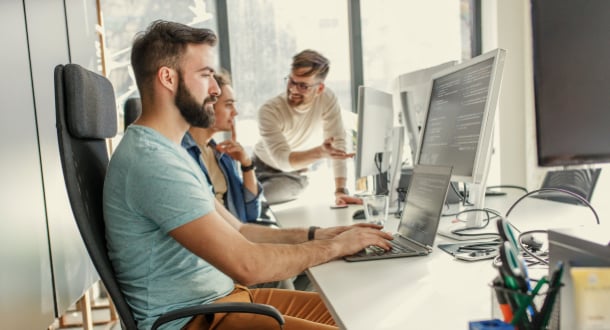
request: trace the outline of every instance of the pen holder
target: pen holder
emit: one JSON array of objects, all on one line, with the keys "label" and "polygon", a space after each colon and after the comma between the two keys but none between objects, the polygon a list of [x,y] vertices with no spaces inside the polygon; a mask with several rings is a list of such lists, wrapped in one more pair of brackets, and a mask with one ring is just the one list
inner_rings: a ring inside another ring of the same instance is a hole
[{"label": "pen holder", "polygon": [[537,281],[532,279],[533,289],[526,293],[519,290],[512,289],[501,286],[490,284],[491,292],[492,319],[498,319],[514,325],[515,329],[524,330],[534,330],[547,329],[555,304],[556,298],[562,285],[551,288],[545,278]]}]

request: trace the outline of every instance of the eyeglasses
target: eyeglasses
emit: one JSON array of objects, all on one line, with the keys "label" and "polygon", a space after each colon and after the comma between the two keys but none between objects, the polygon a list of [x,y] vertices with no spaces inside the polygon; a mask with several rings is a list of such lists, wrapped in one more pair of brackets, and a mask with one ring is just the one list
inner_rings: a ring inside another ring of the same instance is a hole
[{"label": "eyeglasses", "polygon": [[295,86],[298,92],[305,93],[307,92],[312,88],[320,84],[320,82],[313,84],[308,84],[301,82],[297,82],[293,80],[290,76],[286,76],[284,79],[289,88],[293,86]]}]

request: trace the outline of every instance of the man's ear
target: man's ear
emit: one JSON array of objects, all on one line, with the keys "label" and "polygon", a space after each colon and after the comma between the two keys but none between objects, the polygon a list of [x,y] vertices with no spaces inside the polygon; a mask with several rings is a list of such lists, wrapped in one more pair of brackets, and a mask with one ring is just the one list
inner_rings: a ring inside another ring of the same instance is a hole
[{"label": "man's ear", "polygon": [[317,87],[316,93],[317,95],[321,94],[324,90],[325,89],[325,85],[324,82],[321,82]]},{"label": "man's ear", "polygon": [[174,93],[176,92],[178,84],[178,76],[175,70],[165,66],[162,66],[157,73],[157,78],[162,86]]}]

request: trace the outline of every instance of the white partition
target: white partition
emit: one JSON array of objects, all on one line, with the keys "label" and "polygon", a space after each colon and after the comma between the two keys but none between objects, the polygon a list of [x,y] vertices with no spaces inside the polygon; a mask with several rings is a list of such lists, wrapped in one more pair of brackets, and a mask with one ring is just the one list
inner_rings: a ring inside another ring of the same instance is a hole
[{"label": "white partition", "polygon": [[45,329],[54,320],[54,306],[49,247],[46,224],[43,188],[37,137],[32,86],[23,2],[19,0],[3,0],[0,4],[0,43],[2,47],[2,60],[0,66],[4,78],[0,80],[0,148],[2,155],[0,178],[0,329]]},{"label": "white partition", "polygon": [[89,258],[73,218],[66,191],[61,167],[55,122],[55,103],[53,70],[56,65],[74,62],[96,71],[97,62],[95,50],[97,15],[95,1],[33,0],[2,0],[0,4],[0,43],[2,47],[2,59],[0,66],[5,78],[0,82],[0,149],[2,156],[0,171],[0,297],[0,329],[45,329],[86,291],[98,278]]},{"label": "white partition", "polygon": [[[38,1],[26,1],[26,15],[36,113],[36,118],[46,203],[46,207],[55,289],[56,306],[58,315],[63,314],[98,278],[85,248],[72,214],[63,177],[56,130],[54,82],[53,71],[56,65],[72,62],[79,64],[91,70],[96,70],[95,39],[96,10],[94,1],[89,1],[91,8],[84,2],[67,2],[64,7],[64,0],[54,0]],[[75,23],[70,26],[71,18],[80,14]],[[83,45],[83,40],[89,39],[88,45]]]}]

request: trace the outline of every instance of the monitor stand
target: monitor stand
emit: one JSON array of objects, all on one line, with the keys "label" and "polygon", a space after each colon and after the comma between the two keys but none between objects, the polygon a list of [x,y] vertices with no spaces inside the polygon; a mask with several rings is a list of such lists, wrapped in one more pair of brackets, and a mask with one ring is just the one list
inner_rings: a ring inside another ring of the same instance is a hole
[{"label": "monitor stand", "polygon": [[[439,235],[460,241],[475,240],[483,240],[494,239],[499,237],[495,229],[495,227],[490,224],[484,228],[481,228],[485,222],[487,217],[486,213],[482,211],[465,212],[463,215],[466,219],[466,222],[461,221],[453,223],[441,223],[438,230],[438,235]],[[471,184],[469,187],[469,196],[474,205],[467,208],[461,206],[459,212],[469,209],[484,209],[484,202],[486,186],[485,184]],[[491,218],[494,214],[489,214]]]}]

